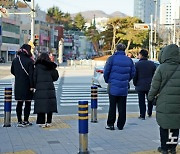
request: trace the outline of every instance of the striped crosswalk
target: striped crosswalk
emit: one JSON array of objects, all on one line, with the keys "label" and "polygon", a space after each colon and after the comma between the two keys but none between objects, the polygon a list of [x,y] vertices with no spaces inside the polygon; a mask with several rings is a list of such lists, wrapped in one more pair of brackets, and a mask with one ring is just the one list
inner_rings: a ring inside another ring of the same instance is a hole
[{"label": "striped crosswalk", "polygon": [[[4,94],[5,88],[7,88],[12,87],[12,84],[9,82],[5,83],[0,83],[0,117],[3,117],[4,115]],[[11,111],[11,115],[15,115],[16,113],[16,105],[17,103],[14,98],[14,92],[13,87],[12,90],[12,100]],[[33,113],[34,109],[34,101],[32,101],[31,106],[31,114]],[[57,81],[54,83],[56,91],[58,89],[59,81]]]},{"label": "striped crosswalk", "polygon": [[[82,101],[82,100],[90,102],[87,104],[91,105],[91,85],[89,84],[65,84],[59,85],[59,81],[58,81],[56,82],[55,83],[55,88],[58,94],[57,96],[58,102],[60,107],[66,108],[66,106],[69,110],[69,107],[77,107],[78,103],[78,101]],[[108,107],[109,103],[109,99],[108,95],[106,91],[99,88],[98,91],[98,108],[100,111],[102,107]],[[12,87],[11,83],[0,83],[0,117],[3,117],[4,115],[4,91],[5,87]],[[133,93],[132,94],[128,94],[127,101],[127,106],[138,106],[138,99],[137,94]],[[16,114],[16,102],[14,99],[14,90],[12,93],[12,105],[11,114],[14,115]],[[32,101],[31,110],[31,114],[33,113],[34,109],[34,101]],[[71,113],[70,109],[69,112],[70,113]],[[59,90],[58,87],[58,85],[59,86]]]},{"label": "striped crosswalk", "polygon": [[[78,101],[85,100],[83,101],[88,101],[90,106],[91,98],[91,85],[78,85],[72,84],[74,85],[67,84],[63,84],[65,85],[62,85],[60,100],[60,106],[77,106]],[[98,106],[105,106],[109,105],[109,99],[108,95],[106,91],[101,89],[98,89]],[[138,99],[137,94],[129,94],[127,98],[127,105],[138,105]]]}]

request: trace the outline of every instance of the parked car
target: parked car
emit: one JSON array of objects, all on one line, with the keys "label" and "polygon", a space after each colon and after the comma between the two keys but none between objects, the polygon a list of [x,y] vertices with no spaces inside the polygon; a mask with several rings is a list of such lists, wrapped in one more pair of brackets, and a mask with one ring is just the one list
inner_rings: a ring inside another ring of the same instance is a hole
[{"label": "parked car", "polygon": [[[107,83],[105,83],[103,75],[104,70],[104,66],[96,66],[94,69],[94,74],[92,78],[92,84],[98,86],[100,88],[107,89]],[[130,90],[134,89],[134,87],[132,81],[130,83]],[[139,61],[139,59],[133,58],[131,59],[133,60],[134,64]],[[159,66],[159,62],[157,61],[153,61],[155,64],[157,68]]]}]

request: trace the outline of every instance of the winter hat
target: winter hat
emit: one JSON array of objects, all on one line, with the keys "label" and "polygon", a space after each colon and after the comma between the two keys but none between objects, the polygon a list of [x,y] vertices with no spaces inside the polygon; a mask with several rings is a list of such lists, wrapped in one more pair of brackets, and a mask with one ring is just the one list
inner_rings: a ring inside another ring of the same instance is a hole
[{"label": "winter hat", "polygon": [[146,57],[147,59],[148,55],[148,51],[143,49],[138,53],[140,54],[144,57]]}]

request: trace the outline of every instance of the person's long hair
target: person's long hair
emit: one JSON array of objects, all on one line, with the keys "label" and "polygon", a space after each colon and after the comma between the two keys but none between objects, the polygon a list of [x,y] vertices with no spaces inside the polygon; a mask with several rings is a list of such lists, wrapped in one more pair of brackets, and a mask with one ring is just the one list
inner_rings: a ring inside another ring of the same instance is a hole
[{"label": "person's long hair", "polygon": [[49,59],[49,54],[47,53],[41,53],[39,57],[38,56],[37,61],[46,61],[51,62],[50,57]]}]

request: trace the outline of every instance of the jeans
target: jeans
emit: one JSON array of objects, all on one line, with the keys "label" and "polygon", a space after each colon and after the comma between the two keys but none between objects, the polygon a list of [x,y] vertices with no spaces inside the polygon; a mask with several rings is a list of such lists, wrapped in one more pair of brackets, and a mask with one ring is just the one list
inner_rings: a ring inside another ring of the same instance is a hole
[{"label": "jeans", "polygon": [[[24,113],[24,121],[28,121],[31,109],[31,101],[25,101]],[[22,122],[22,109],[23,103],[24,101],[17,101],[16,112],[18,120],[18,122]]]},{"label": "jeans", "polygon": [[109,97],[110,103],[108,116],[107,125],[110,126],[114,126],[114,124],[116,120],[116,105],[118,108],[118,113],[119,113],[117,122],[117,126],[119,129],[123,129],[124,126],[126,121],[126,102],[127,96],[114,96],[109,94]]}]

